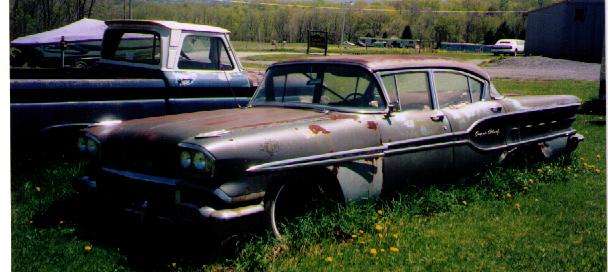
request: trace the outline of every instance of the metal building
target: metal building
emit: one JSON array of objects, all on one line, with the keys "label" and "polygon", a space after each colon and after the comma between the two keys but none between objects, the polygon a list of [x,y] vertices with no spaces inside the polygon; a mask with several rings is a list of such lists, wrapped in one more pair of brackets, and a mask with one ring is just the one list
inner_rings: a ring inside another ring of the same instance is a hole
[{"label": "metal building", "polygon": [[561,2],[529,12],[528,14],[526,32],[526,53],[551,57],[586,61],[601,62],[604,37],[604,0],[566,0]]}]

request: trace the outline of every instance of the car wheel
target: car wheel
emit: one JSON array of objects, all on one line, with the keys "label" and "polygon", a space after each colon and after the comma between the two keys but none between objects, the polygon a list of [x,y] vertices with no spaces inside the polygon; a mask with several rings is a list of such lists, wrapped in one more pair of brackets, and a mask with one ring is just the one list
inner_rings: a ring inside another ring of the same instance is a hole
[{"label": "car wheel", "polygon": [[88,64],[86,62],[82,61],[76,61],[72,66],[73,68],[82,69],[88,69],[90,68]]},{"label": "car wheel", "polygon": [[267,192],[264,202],[266,217],[266,221],[274,235],[278,239],[283,239],[287,235],[292,234],[298,219],[302,216],[322,205],[323,199],[328,199],[329,193],[325,187],[317,183],[313,184],[309,182],[300,180],[295,180],[278,183],[271,187]]}]

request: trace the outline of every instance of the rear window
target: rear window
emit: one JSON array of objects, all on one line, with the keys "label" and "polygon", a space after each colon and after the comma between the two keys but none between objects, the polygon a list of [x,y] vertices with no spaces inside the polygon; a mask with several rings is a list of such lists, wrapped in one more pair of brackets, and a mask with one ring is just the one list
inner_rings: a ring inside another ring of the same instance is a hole
[{"label": "rear window", "polygon": [[102,53],[102,58],[114,60],[155,65],[159,65],[161,57],[160,46],[160,34],[153,32],[133,32],[117,30],[110,30],[105,32]]}]

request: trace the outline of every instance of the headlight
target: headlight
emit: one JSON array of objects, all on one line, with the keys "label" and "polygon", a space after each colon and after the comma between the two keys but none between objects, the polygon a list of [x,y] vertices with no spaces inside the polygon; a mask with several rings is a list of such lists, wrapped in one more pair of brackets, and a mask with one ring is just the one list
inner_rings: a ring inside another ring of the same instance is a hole
[{"label": "headlight", "polygon": [[185,151],[182,151],[180,155],[180,162],[181,166],[185,169],[189,168],[192,162],[192,158],[189,152]]},{"label": "headlight", "polygon": [[96,153],[98,149],[98,145],[94,140],[90,139],[88,139],[87,142],[87,152],[91,153],[89,154],[94,154]]},{"label": "headlight", "polygon": [[196,170],[200,171],[204,171],[206,168],[207,163],[204,155],[202,152],[197,152],[194,154],[193,161],[193,165]]},{"label": "headlight", "polygon": [[94,155],[98,153],[99,151],[99,141],[92,136],[88,135],[86,135],[78,138],[77,143],[77,147],[79,152],[84,153],[86,153]]},{"label": "headlight", "polygon": [[85,152],[87,148],[87,139],[84,138],[86,137],[79,137],[77,143],[77,145],[78,151],[83,152]]},{"label": "headlight", "polygon": [[180,152],[180,164],[183,169],[186,170],[190,169],[196,172],[203,173],[211,173],[213,176],[214,164],[214,159],[208,154],[202,151],[189,149]]}]

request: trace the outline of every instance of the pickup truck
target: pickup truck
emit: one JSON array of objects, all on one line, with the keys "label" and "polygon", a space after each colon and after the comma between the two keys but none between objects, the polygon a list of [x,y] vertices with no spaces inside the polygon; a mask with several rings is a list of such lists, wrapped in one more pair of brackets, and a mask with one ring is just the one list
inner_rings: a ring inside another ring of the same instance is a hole
[{"label": "pickup truck", "polygon": [[57,139],[69,140],[78,130],[97,123],[118,122],[129,119],[244,106],[257,87],[261,75],[244,71],[230,43],[228,30],[211,26],[181,23],[169,21],[114,20],[105,22],[109,26],[104,33],[100,59],[92,70],[76,69],[12,69],[10,82],[11,122],[11,142],[13,150],[23,147],[47,147],[50,142],[57,148]]}]

